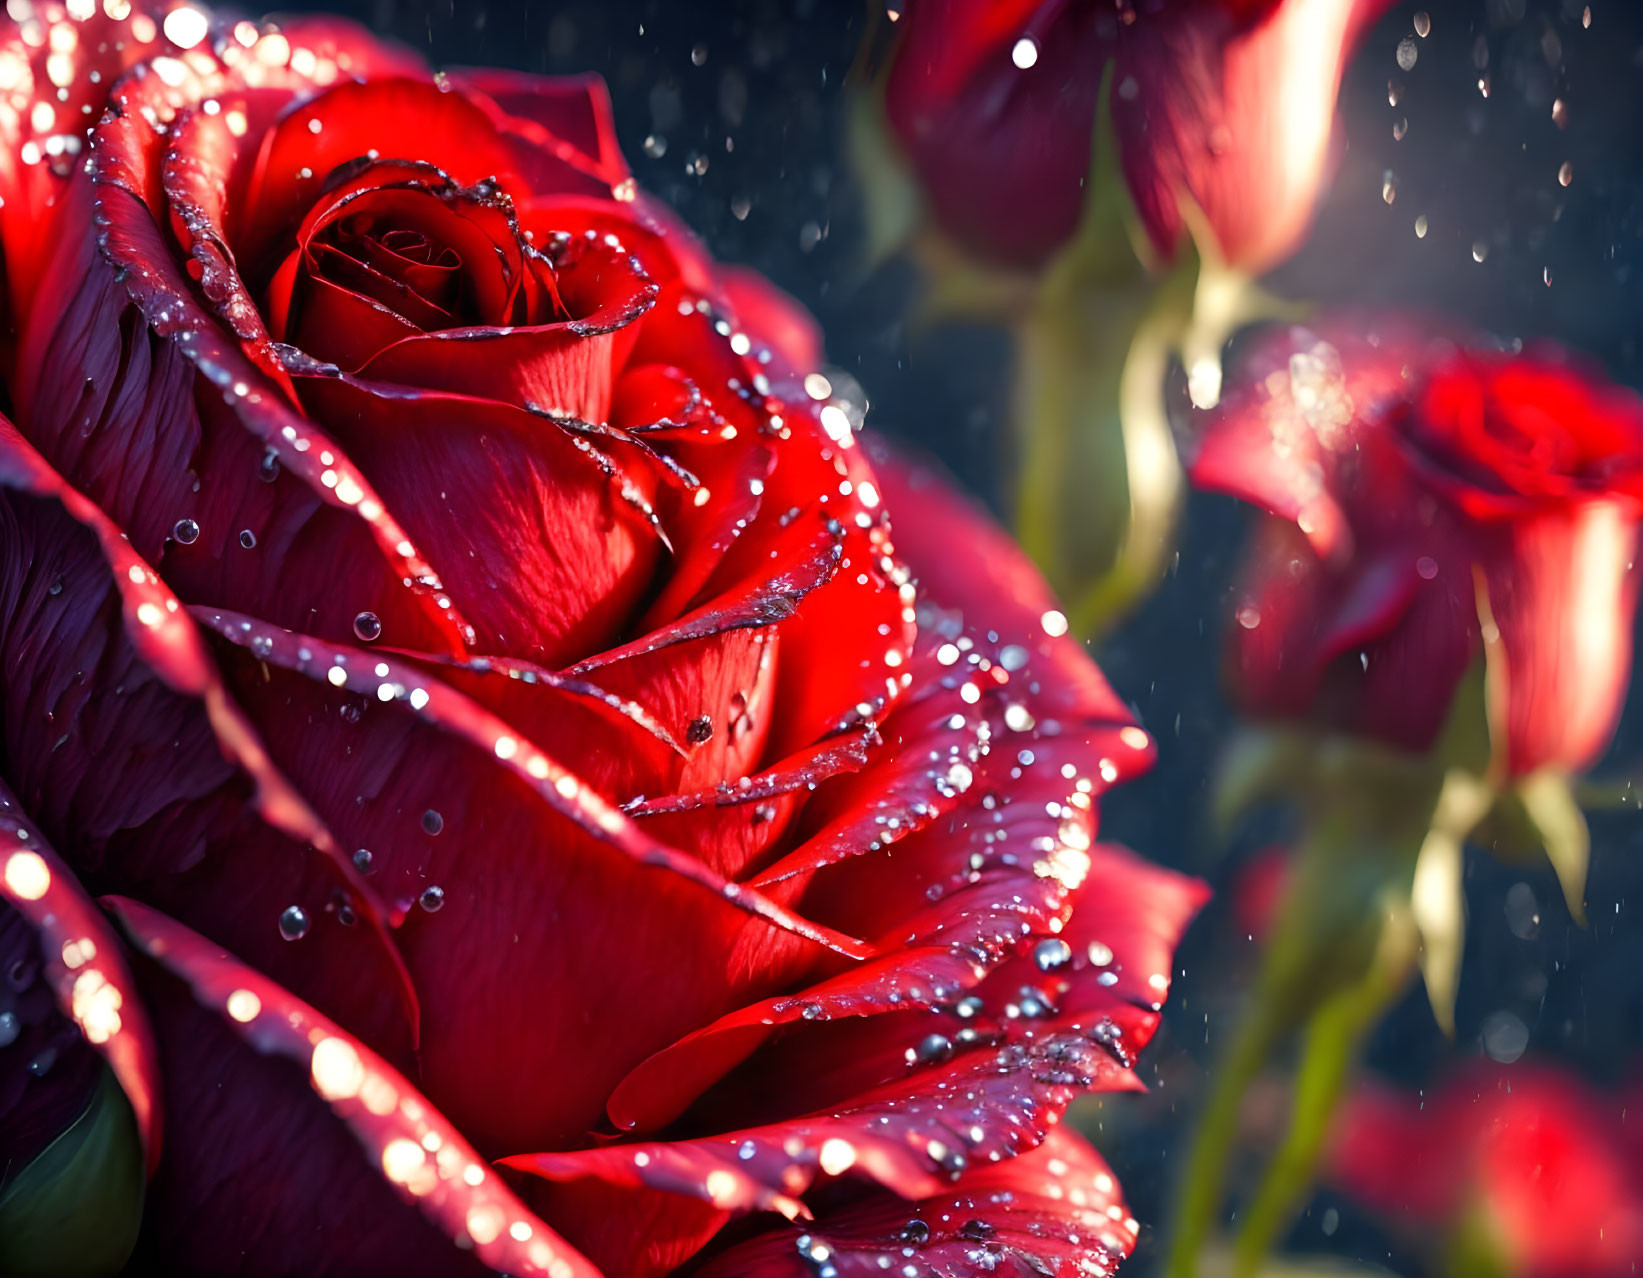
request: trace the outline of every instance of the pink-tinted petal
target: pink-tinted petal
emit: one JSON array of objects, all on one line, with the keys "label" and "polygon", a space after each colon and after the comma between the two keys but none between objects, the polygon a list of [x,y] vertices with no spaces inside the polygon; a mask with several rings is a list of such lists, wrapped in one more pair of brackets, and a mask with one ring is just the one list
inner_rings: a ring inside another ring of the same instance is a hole
[{"label": "pink-tinted petal", "polygon": [[1173,254],[1185,228],[1188,204],[1203,217],[1223,261],[1257,275],[1292,253],[1304,236],[1332,164],[1335,103],[1342,72],[1358,38],[1392,0],[1285,0],[1235,13],[1218,3],[1199,3],[1174,12],[1142,16],[1120,37],[1111,105],[1125,176],[1143,223],[1162,254]]},{"label": "pink-tinted petal", "polygon": [[[261,1053],[287,1059],[306,1072],[309,1086],[363,1147],[368,1164],[376,1168],[403,1201],[413,1205],[455,1247],[469,1247],[489,1267],[500,1272],[598,1278],[597,1271],[519,1200],[450,1122],[405,1077],[348,1032],[261,975],[168,917],[133,900],[111,897],[109,905],[147,953],[188,985],[193,997]],[[260,1097],[228,1097],[253,1110],[283,1098],[272,1087]],[[277,1125],[283,1115],[263,1107],[260,1121]],[[288,1166],[275,1184],[302,1173]],[[443,1262],[455,1267],[458,1255]],[[301,1122],[301,1111],[288,1117]]]},{"label": "pink-tinted petal", "polygon": [[1591,765],[1607,747],[1619,719],[1631,673],[1633,633],[1638,593],[1639,508],[1632,500],[1584,501],[1500,527],[1481,529],[1482,559],[1490,609],[1501,634],[1507,703],[1505,731],[1511,772],[1522,775],[1546,764],[1579,771]]},{"label": "pink-tinted petal", "polygon": [[46,970],[61,1010],[111,1066],[129,1100],[152,1171],[160,1156],[160,1081],[153,1033],[116,935],[71,872],[27,818],[9,788],[0,783],[0,844],[7,849],[0,863],[0,898],[24,917],[37,932]]}]

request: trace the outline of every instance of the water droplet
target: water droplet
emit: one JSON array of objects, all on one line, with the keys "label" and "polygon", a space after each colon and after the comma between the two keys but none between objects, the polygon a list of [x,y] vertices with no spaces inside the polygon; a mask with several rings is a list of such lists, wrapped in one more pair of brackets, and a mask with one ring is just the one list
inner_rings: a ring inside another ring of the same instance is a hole
[{"label": "water droplet", "polygon": [[1561,186],[1566,187],[1571,186],[1573,175],[1572,162],[1565,161],[1560,167],[1558,173],[1558,181]]},{"label": "water droplet", "polygon": [[912,1218],[902,1228],[900,1232],[900,1239],[905,1242],[916,1246],[925,1243],[930,1237],[930,1227],[920,1219]]},{"label": "water droplet", "polygon": [[1436,560],[1429,556],[1422,555],[1416,561],[1417,574],[1424,580],[1431,580],[1435,578],[1439,570]]},{"label": "water droplet", "polygon": [[1537,935],[1540,922],[1539,903],[1533,888],[1527,882],[1520,882],[1513,885],[1508,891],[1505,902],[1505,914],[1509,929],[1520,940],[1531,940]]},{"label": "water droplet", "polygon": [[259,477],[263,482],[272,483],[277,479],[281,471],[281,464],[277,455],[273,452],[266,452],[259,464]]},{"label": "water droplet", "polygon": [[1394,141],[1401,141],[1407,135],[1408,129],[1408,122],[1406,117],[1400,119],[1393,124],[1392,134]]},{"label": "water droplet", "polygon": [[13,1012],[0,1013],[0,1047],[4,1047],[15,1041],[20,1034],[21,1026],[18,1018]]},{"label": "water droplet", "polygon": [[1024,70],[1029,69],[1035,65],[1039,56],[1038,44],[1031,37],[1023,36],[1015,42],[1012,48],[1011,56],[1013,64],[1018,68]]},{"label": "water droplet", "polygon": [[352,854],[352,861],[355,868],[361,875],[367,875],[373,872],[373,855],[371,851],[362,847]]},{"label": "water droplet", "polygon": [[441,813],[433,809],[427,809],[420,820],[423,831],[431,836],[439,835],[444,827],[444,819]]},{"label": "water droplet", "polygon": [[928,1065],[941,1063],[951,1058],[953,1054],[953,1043],[945,1035],[938,1033],[931,1033],[921,1040],[914,1049],[914,1058],[919,1063]]},{"label": "water droplet", "polygon": [[703,744],[711,738],[713,733],[713,723],[711,717],[707,715],[702,715],[690,721],[686,733],[688,741],[694,745]]},{"label": "water droplet", "polygon": [[1034,961],[1042,971],[1050,971],[1060,967],[1070,960],[1072,956],[1071,948],[1066,941],[1054,937],[1041,940],[1034,948]]},{"label": "water droplet", "polygon": [[1389,205],[1393,204],[1396,198],[1397,182],[1396,176],[1392,170],[1386,170],[1383,174],[1382,195],[1383,201]]},{"label": "water droplet", "polygon": [[280,934],[285,940],[292,941],[300,939],[307,934],[311,922],[305,911],[298,905],[290,905],[279,916],[278,926]]},{"label": "water droplet", "polygon": [[1426,215],[1422,214],[1415,219],[1414,227],[1417,238],[1425,238],[1429,228],[1429,224]]},{"label": "water droplet", "polygon": [[353,623],[353,630],[357,638],[366,642],[374,641],[380,636],[382,628],[379,617],[375,613],[368,611],[361,611],[355,617]]},{"label": "water droplet", "polygon": [[255,533],[249,529],[243,529],[239,535],[239,542],[244,549],[253,549],[257,544],[257,539]]},{"label": "water droplet", "polygon": [[1404,37],[1399,43],[1396,50],[1396,58],[1397,64],[1401,70],[1408,72],[1415,66],[1418,59],[1418,50],[1415,40],[1411,37]]},{"label": "water droplet", "polygon": [[436,885],[431,885],[422,892],[418,899],[419,906],[425,911],[431,914],[439,911],[445,903],[445,894],[442,888]]},{"label": "water droplet", "polygon": [[178,520],[173,526],[172,535],[175,541],[183,545],[191,545],[197,540],[200,534],[200,528],[197,522],[189,517]]},{"label": "water droplet", "polygon": [[58,1055],[58,1049],[54,1046],[48,1046],[42,1050],[29,1062],[27,1067],[30,1073],[37,1077],[43,1077],[48,1074],[56,1062]]},{"label": "water droplet", "polygon": [[1553,281],[1553,272],[1549,266],[1543,269],[1543,281],[1549,287]]},{"label": "water droplet", "polygon": [[1424,39],[1430,34],[1431,22],[1428,12],[1420,11],[1414,15],[1413,22],[1414,29],[1417,35]]},{"label": "water droplet", "polygon": [[1530,1036],[1528,1027],[1520,1017],[1509,1011],[1497,1011],[1486,1018],[1482,1028],[1483,1049],[1491,1059],[1504,1064],[1511,1064],[1520,1058],[1527,1048]]},{"label": "water droplet", "polygon": [[643,152],[648,158],[659,159],[666,155],[668,147],[668,142],[665,136],[657,134],[650,134],[645,137],[642,146]]},{"label": "water droplet", "polygon": [[1479,240],[1474,242],[1472,249],[1472,256],[1475,262],[1480,264],[1484,262],[1488,255],[1489,249],[1487,244],[1483,241]]},{"label": "water droplet", "polygon": [[1552,117],[1556,126],[1561,129],[1567,127],[1568,121],[1568,104],[1563,98],[1556,98],[1552,105]]}]

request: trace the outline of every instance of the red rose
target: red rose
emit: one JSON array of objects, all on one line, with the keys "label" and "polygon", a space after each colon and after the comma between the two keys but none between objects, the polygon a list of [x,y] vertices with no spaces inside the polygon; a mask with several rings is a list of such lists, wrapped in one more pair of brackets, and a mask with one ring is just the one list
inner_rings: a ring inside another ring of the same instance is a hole
[{"label": "red rose", "polygon": [[900,21],[902,42],[888,80],[886,104],[892,129],[908,155],[942,228],[978,257],[1009,266],[1039,267],[1072,235],[1085,203],[1100,85],[1110,63],[1111,105],[1123,172],[1147,235],[1161,257],[1174,256],[1193,208],[1200,212],[1225,262],[1255,275],[1286,257],[1303,238],[1331,158],[1334,106],[1343,67],[1360,37],[1391,0],[1164,0],[1113,7],[1082,0],[912,0]]},{"label": "red rose", "polygon": [[1629,679],[1638,579],[1635,563],[1643,495],[1643,401],[1547,345],[1516,355],[1463,347],[1411,325],[1340,321],[1316,334],[1296,329],[1267,340],[1249,357],[1237,392],[1213,421],[1190,468],[1194,483],[1259,504],[1275,516],[1258,529],[1232,628],[1231,672],[1237,694],[1251,712],[1265,717],[1307,717],[1417,751],[1433,743],[1462,675],[1481,652],[1480,593],[1499,635],[1500,664],[1495,718],[1505,727],[1509,771],[1521,775],[1544,765],[1583,769],[1601,753],[1612,734]]},{"label": "red rose", "polygon": [[[0,426],[1,883],[11,908],[0,931],[32,1042],[61,1044],[61,1061],[0,1056],[0,1167],[40,1148],[34,1115],[65,1123],[84,1105],[89,1050],[104,1053],[129,1097],[151,1159],[140,1261],[162,1272],[649,1274],[692,1260],[703,1274],[892,1255],[960,1273],[1011,1263],[1066,1273],[1126,1254],[1136,1230],[1093,1150],[1054,1125],[1081,1091],[1139,1086],[1128,1066],[1151,1032],[1197,886],[1094,842],[1098,796],[1151,760],[1152,744],[1091,664],[1015,547],[925,473],[858,448],[843,414],[802,392],[819,350],[809,321],[758,277],[718,266],[626,173],[600,83],[478,71],[433,79],[410,57],[329,20],[265,27],[172,9],[42,5],[0,29],[0,63],[31,101],[107,107],[85,150],[73,112],[0,114],[20,163],[3,174],[12,421]],[[38,996],[30,932],[77,1041]]]},{"label": "red rose", "polygon": [[1429,1243],[1434,1229],[1495,1253],[1470,1258],[1518,1278],[1611,1278],[1630,1273],[1643,1247],[1643,1146],[1627,1116],[1633,1107],[1593,1092],[1578,1078],[1546,1066],[1516,1065],[1509,1070],[1485,1063],[1462,1070],[1434,1093],[1399,1094],[1378,1086],[1366,1086],[1348,1100],[1336,1123],[1326,1175],[1335,1186]]}]

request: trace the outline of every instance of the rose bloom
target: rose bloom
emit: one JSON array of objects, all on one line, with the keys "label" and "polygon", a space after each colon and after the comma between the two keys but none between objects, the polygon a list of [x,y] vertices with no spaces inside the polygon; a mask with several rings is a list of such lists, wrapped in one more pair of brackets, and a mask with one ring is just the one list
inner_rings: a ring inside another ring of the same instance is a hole
[{"label": "rose bloom", "polygon": [[924,469],[859,447],[843,411],[804,392],[820,351],[809,319],[758,277],[720,265],[628,176],[600,82],[481,71],[439,76],[345,23],[302,18],[276,29],[181,7],[31,4],[0,26],[6,422],[0,424],[0,888],[0,1166],[16,1177],[84,1110],[105,1058],[130,1101],[150,1170],[136,1265],[165,1273],[617,1275],[854,1272],[1106,1272],[1133,1246],[1137,1226],[1093,1149],[1057,1123],[1081,1092],[1139,1087],[1130,1065],[1153,1030],[1197,885],[1095,841],[1098,798],[1154,753],[1013,544]]},{"label": "rose bloom", "polygon": [[1605,749],[1619,715],[1630,673],[1638,578],[1636,556],[1643,503],[1643,401],[1551,345],[1534,345],[1517,354],[1460,343],[1409,322],[1357,318],[1261,338],[1189,465],[1194,484],[1253,502],[1272,514],[1257,528],[1235,608],[1229,664],[1234,691],[1247,710],[1263,718],[1304,718],[1416,752],[1430,747],[1446,719],[1456,687],[1491,637],[1491,715],[1504,731],[1508,771],[1519,775],[1543,766],[1582,770]]},{"label": "rose bloom", "polygon": [[1634,1104],[1595,1092],[1577,1077],[1545,1065],[1518,1064],[1506,1069],[1483,1061],[1461,1071],[1434,1091],[1402,1093],[1370,1084],[1348,1099],[1335,1124],[1325,1180],[1430,1247],[1434,1231],[1446,1235],[1458,1230],[1475,1246],[1480,1237],[1495,1255],[1501,1272],[1517,1278],[1614,1278],[1631,1274],[1643,1247],[1643,1151]]},{"label": "rose bloom", "polygon": [[913,167],[939,225],[969,253],[1003,266],[1038,268],[1071,237],[1087,201],[1094,127],[1103,75],[1110,75],[1110,104],[1124,178],[1152,248],[1166,261],[1177,252],[1195,208],[1224,262],[1254,275],[1288,257],[1304,236],[1332,159],[1335,102],[1344,66],[1365,30],[1390,6],[1390,0],[1143,0],[1117,5],[1086,0],[910,0],[898,24],[901,41],[885,87],[889,126]]}]

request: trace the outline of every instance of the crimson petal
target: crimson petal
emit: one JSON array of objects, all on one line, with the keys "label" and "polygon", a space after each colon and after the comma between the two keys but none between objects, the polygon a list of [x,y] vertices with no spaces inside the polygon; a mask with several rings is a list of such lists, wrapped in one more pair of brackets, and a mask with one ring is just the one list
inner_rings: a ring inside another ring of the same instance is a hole
[{"label": "crimson petal", "polygon": [[817,1222],[777,1227],[740,1243],[710,1260],[700,1272],[705,1278],[810,1278],[820,1265],[843,1278],[876,1278],[889,1271],[915,1278],[985,1278],[1002,1273],[1029,1278],[1108,1278],[1134,1247],[1138,1230],[1105,1163],[1083,1138],[1059,1127],[1035,1151],[973,1171],[956,1189],[906,1203],[881,1194],[826,1214]]},{"label": "crimson petal", "polygon": [[544,1274],[556,1278],[599,1278],[597,1271],[520,1201],[457,1130],[402,1074],[352,1035],[257,972],[168,917],[132,899],[109,898],[109,906],[145,951],[188,985],[196,1000],[262,1053],[287,1058],[306,1071],[310,1086],[352,1133],[402,1200],[412,1204],[456,1246],[468,1247],[493,1270],[517,1274]]},{"label": "crimson petal", "polygon": [[0,782],[0,836],[13,845],[0,868],[0,898],[21,914],[38,934],[48,974],[62,1012],[78,1026],[83,1036],[107,1059],[131,1105],[152,1173],[160,1155],[160,1078],[154,1036],[118,939],[106,920],[84,892],[75,877],[26,817],[8,787]]}]

